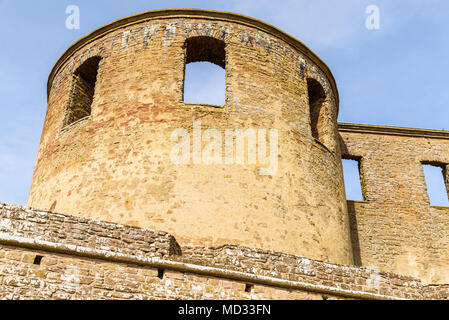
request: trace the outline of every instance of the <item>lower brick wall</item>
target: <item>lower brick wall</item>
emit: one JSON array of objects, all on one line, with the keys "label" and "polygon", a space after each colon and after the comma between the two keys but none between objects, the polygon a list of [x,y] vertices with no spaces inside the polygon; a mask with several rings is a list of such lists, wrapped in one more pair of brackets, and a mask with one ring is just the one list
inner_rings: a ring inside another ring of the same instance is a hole
[{"label": "lower brick wall", "polygon": [[[359,267],[336,265],[282,253],[232,246],[224,246],[217,248],[190,247],[181,249],[170,235],[154,231],[97,222],[72,217],[22,208],[17,206],[1,205],[0,220],[0,299],[309,299],[449,299],[449,285],[436,285],[426,286],[416,279]],[[51,232],[38,232],[37,226],[32,224],[41,224],[50,230],[55,230],[58,225],[65,235],[57,237]],[[109,246],[98,246],[96,237],[107,238],[107,234],[113,235],[116,242],[109,242]],[[129,239],[131,233],[136,239],[144,237],[138,246]],[[60,225],[68,222],[77,228],[65,228]],[[38,221],[32,215],[41,217]],[[89,241],[84,241],[87,233]],[[37,256],[43,257],[39,262]]]},{"label": "lower brick wall", "polygon": [[[226,279],[166,270],[161,280],[158,276],[158,269],[77,257],[66,255],[4,246],[0,246],[0,299],[309,299],[338,298],[332,296],[260,285],[256,285],[251,288],[251,292],[246,292],[246,283]],[[37,254],[43,256],[40,266],[32,264]]]}]

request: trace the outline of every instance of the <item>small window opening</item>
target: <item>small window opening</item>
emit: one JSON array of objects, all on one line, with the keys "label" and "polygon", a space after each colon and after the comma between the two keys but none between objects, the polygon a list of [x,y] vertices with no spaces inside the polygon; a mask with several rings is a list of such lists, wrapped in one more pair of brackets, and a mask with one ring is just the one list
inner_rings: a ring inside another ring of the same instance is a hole
[{"label": "small window opening", "polygon": [[431,206],[444,206],[449,207],[449,202],[447,190],[444,177],[445,169],[444,165],[433,164],[429,164],[423,163],[423,167],[427,189],[428,194]]},{"label": "small window opening", "polygon": [[250,293],[252,292],[254,285],[248,284],[246,284],[245,287],[245,292]]},{"label": "small window opening", "polygon": [[163,279],[165,274],[165,270],[163,269],[158,269],[158,278],[162,280]]},{"label": "small window opening", "polygon": [[36,256],[33,263],[35,265],[40,265],[42,261],[43,257],[44,256],[37,255]]},{"label": "small window opening", "polygon": [[223,41],[210,37],[199,36],[187,39],[186,44],[186,61],[184,85],[184,102],[189,103],[196,103],[216,105],[221,106],[225,104],[226,80],[226,74],[225,67],[226,61],[225,44]]},{"label": "small window opening", "polygon": [[324,89],[318,81],[309,78],[307,81],[308,93],[310,113],[310,120],[312,135],[314,138],[321,141],[322,136],[323,132],[324,118],[324,112],[323,104],[326,98],[326,95]]},{"label": "small window opening", "polygon": [[73,74],[72,86],[64,123],[65,126],[69,125],[89,116],[91,113],[91,108],[94,96],[99,65],[101,58],[99,57],[92,57],[85,61]]},{"label": "small window opening", "polygon": [[360,159],[342,159],[343,167],[344,180],[347,200],[354,201],[363,201],[364,199],[362,191],[361,181],[360,174]]}]

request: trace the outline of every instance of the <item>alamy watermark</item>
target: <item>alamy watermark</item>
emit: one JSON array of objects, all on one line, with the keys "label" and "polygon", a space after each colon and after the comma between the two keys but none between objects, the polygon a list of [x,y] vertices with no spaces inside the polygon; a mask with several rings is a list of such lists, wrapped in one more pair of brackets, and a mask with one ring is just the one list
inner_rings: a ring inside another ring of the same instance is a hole
[{"label": "alamy watermark", "polygon": [[380,8],[376,5],[368,5],[366,9],[366,14],[368,15],[365,22],[365,25],[368,30],[379,30],[380,28]]},{"label": "alamy watermark", "polygon": [[380,269],[377,267],[372,267],[367,269],[371,271],[370,277],[366,279],[366,285],[371,288],[380,290],[379,289],[381,284],[382,278]]},{"label": "alamy watermark", "polygon": [[[193,164],[197,165],[201,164],[212,165],[261,165],[258,171],[260,175],[275,175],[278,169],[279,143],[279,135],[277,129],[226,129],[223,134],[220,130],[210,128],[203,131],[201,123],[197,121],[193,123],[193,132],[190,134],[187,129],[180,128],[173,131],[170,140],[177,143],[172,149],[170,157],[173,164],[184,165]],[[267,140],[269,140],[269,153],[267,149]]]},{"label": "alamy watermark", "polygon": [[70,30],[79,30],[80,28],[80,10],[78,6],[76,5],[68,5],[66,9],[65,13],[69,15],[66,19],[65,24],[66,28]]}]

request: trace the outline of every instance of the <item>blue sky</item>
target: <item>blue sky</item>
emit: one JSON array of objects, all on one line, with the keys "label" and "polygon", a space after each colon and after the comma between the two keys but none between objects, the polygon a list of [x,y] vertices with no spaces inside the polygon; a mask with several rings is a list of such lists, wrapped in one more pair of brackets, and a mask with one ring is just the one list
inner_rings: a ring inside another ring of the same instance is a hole
[{"label": "blue sky", "polygon": [[[3,121],[0,127],[0,201],[19,204],[26,203],[46,109],[46,81],[51,68],[65,49],[82,36],[103,25],[121,17],[153,9],[172,8],[198,8],[222,10],[245,14],[272,24],[299,39],[313,50],[329,65],[337,81],[341,100],[339,121],[449,130],[449,93],[447,76],[449,69],[449,1],[445,0],[305,0],[269,1],[265,0],[221,1],[141,1],[88,0],[70,1],[41,0],[35,2],[19,0],[0,0],[0,27],[2,38],[0,54],[0,92]],[[78,5],[81,12],[81,30],[69,30],[65,28],[66,10],[67,5]],[[381,15],[380,30],[369,30],[365,27],[366,7],[372,4],[379,6]]]}]

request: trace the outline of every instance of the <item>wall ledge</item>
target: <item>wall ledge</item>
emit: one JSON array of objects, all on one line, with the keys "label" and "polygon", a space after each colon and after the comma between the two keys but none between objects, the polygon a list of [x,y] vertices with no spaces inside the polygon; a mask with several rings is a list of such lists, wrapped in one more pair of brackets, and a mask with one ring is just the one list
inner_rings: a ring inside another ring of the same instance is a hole
[{"label": "wall ledge", "polygon": [[421,138],[444,139],[449,139],[449,131],[438,130],[424,129],[413,128],[397,127],[387,126],[371,125],[361,124],[343,123],[339,123],[338,128],[339,132],[357,133],[368,134],[388,135],[405,136]]},{"label": "wall ledge", "polygon": [[[380,300],[426,299],[449,299],[449,285],[426,285],[414,278],[362,267],[338,265],[283,253],[228,245],[216,248],[194,247],[179,247],[173,236],[160,232],[102,222],[0,203],[0,246],[17,247],[78,257],[175,271],[287,289],[326,294],[346,298]],[[115,240],[109,243],[104,242],[111,237]]]}]

